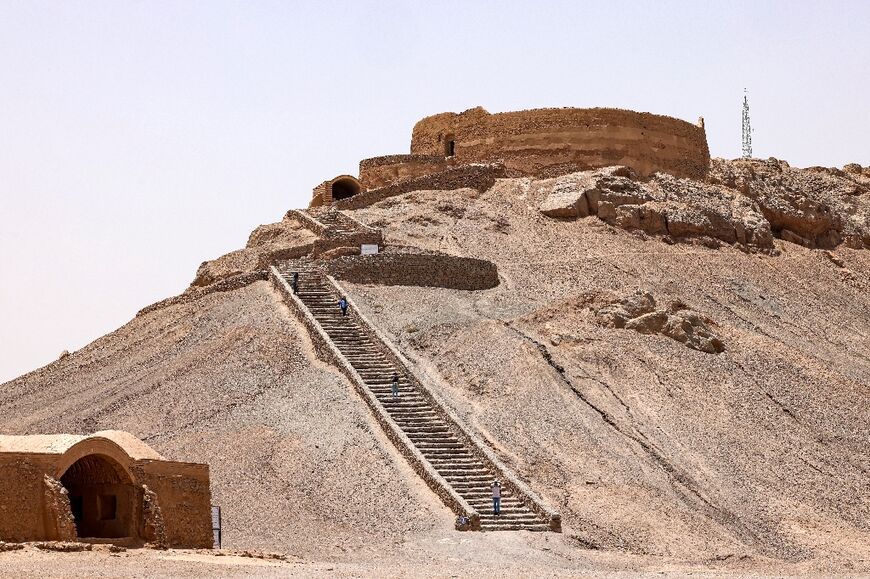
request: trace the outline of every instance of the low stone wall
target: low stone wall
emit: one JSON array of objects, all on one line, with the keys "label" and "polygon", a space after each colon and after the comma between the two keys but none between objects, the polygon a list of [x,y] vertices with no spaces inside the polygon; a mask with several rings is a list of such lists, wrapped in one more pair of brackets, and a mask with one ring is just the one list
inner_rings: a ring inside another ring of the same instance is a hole
[{"label": "low stone wall", "polygon": [[450,165],[450,160],[444,156],[432,155],[421,155],[405,154],[376,157],[362,160],[359,165],[359,179],[366,189],[380,188],[410,179],[439,172],[447,169]]},{"label": "low stone wall", "polygon": [[[293,209],[287,212],[284,219],[296,219],[305,227],[320,237],[311,247],[311,255],[315,257],[340,247],[358,247],[364,244],[375,244],[383,247],[383,234],[381,230],[370,227],[339,211],[330,212],[339,222],[343,229],[353,231],[353,233],[338,233],[318,219],[316,212],[312,214],[307,211]],[[264,264],[264,270],[269,265],[277,261],[302,257],[301,255],[276,256],[269,264]]]},{"label": "low stone wall", "polygon": [[317,235],[324,236],[327,230],[326,226],[315,219],[305,211],[294,209],[290,209],[285,215],[283,219],[286,220],[296,220],[304,227],[308,229]]},{"label": "low stone wall", "polygon": [[367,191],[346,199],[336,202],[335,206],[340,209],[358,209],[366,207],[387,198],[418,190],[452,190],[464,188],[472,188],[482,192],[492,187],[496,179],[506,176],[504,165],[497,163],[491,164],[475,164],[452,168],[433,174],[406,180],[395,184]]},{"label": "low stone wall", "polygon": [[495,287],[499,284],[497,268],[494,263],[479,259],[454,256],[446,254],[402,248],[392,247],[380,254],[343,256],[322,264],[324,268],[333,277],[354,283],[388,285],[437,287],[462,290],[483,290]]}]

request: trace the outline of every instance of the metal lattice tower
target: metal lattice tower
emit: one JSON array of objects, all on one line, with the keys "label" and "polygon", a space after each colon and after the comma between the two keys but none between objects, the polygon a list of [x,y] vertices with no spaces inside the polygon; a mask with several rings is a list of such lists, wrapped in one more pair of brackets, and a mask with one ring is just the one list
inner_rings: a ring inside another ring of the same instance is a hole
[{"label": "metal lattice tower", "polygon": [[744,89],[744,96],[742,114],[742,157],[747,159],[752,157],[752,131],[750,121],[750,114],[749,110],[748,97],[746,93],[746,89]]}]

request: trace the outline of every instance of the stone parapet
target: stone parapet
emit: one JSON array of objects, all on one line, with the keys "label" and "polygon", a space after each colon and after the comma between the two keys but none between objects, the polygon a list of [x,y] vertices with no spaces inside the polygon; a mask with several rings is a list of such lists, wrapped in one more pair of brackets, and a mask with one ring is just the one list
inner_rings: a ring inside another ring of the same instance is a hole
[{"label": "stone parapet", "polygon": [[452,161],[444,156],[403,154],[377,157],[361,161],[359,167],[359,178],[365,189],[375,189],[398,183],[406,180],[440,172],[451,166]]},{"label": "stone parapet", "polygon": [[346,199],[336,202],[335,206],[340,209],[358,209],[366,207],[387,198],[418,190],[451,190],[465,188],[472,188],[482,192],[492,187],[496,179],[505,176],[505,166],[494,162],[494,164],[475,164],[447,169],[434,174],[413,178],[391,185],[367,191]]}]

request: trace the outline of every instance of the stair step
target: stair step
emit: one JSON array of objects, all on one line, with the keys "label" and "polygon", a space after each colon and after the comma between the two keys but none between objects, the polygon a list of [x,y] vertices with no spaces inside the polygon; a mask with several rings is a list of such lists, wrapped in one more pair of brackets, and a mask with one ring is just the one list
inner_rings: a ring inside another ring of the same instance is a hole
[{"label": "stair step", "polygon": [[[433,404],[406,375],[406,370],[387,355],[381,342],[362,328],[359,318],[342,315],[338,305],[339,295],[319,273],[299,269],[298,296],[315,320],[387,412],[412,443],[456,492],[481,513],[481,529],[488,531],[512,530],[549,531],[547,523],[516,497],[503,490],[501,516],[492,515],[491,482],[497,476],[470,451],[465,441],[459,438]],[[324,224],[328,238],[349,235],[362,230],[350,224],[342,213],[311,211],[310,215]],[[399,377],[399,397],[392,396],[392,377],[396,373]],[[280,271],[288,282],[292,280],[293,269],[286,265]]]}]

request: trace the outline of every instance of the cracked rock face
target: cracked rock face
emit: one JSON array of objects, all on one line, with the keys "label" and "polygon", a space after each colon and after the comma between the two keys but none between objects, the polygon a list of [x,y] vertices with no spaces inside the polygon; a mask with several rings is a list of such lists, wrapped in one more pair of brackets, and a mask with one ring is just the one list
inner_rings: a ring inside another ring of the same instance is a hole
[{"label": "cracked rock face", "polygon": [[831,249],[841,244],[854,249],[870,248],[870,169],[849,163],[843,170],[818,167],[805,169],[793,168],[787,162],[771,158],[767,160],[733,160],[713,159],[711,163],[710,181],[740,192],[757,203],[775,235],[787,241],[811,248]]},{"label": "cracked rock face", "polygon": [[632,171],[625,167],[611,167],[592,171],[585,171],[552,179],[552,190],[540,205],[541,212],[552,218],[575,219],[594,215],[606,223],[623,229],[643,231],[648,234],[668,236],[675,239],[704,237],[759,250],[768,251],[773,249],[773,237],[769,225],[757,204],[739,192],[720,186],[658,174],[646,182],[637,181]]},{"label": "cracked rock face", "polygon": [[667,309],[656,309],[656,301],[650,293],[640,291],[594,310],[595,321],[603,327],[628,329],[644,334],[660,334],[671,338],[693,349],[708,353],[719,353],[725,350],[723,342],[709,329],[708,321],[678,301],[670,303]]}]

